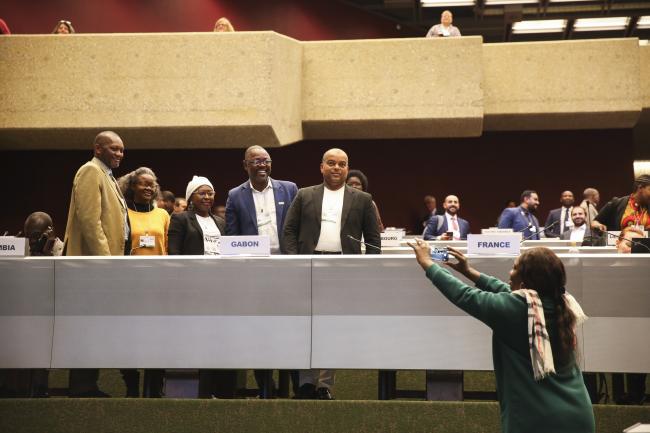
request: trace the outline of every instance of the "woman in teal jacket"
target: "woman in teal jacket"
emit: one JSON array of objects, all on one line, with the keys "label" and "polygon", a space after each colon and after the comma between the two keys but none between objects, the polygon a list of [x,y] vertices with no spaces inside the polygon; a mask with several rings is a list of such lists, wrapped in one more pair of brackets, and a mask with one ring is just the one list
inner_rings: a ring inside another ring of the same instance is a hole
[{"label": "woman in teal jacket", "polygon": [[522,253],[511,270],[509,284],[480,273],[471,267],[463,254],[449,247],[450,254],[458,261],[445,263],[476,284],[476,288],[470,287],[432,261],[428,244],[418,239],[414,244],[409,244],[415,251],[417,259],[431,281],[450,301],[469,314],[483,322],[493,330],[493,359],[501,417],[502,431],[506,433],[524,432],[529,433],[593,433],[595,429],[593,411],[576,358],[576,326],[586,318],[576,300],[565,291],[566,276],[563,262],[548,248],[533,248]]}]

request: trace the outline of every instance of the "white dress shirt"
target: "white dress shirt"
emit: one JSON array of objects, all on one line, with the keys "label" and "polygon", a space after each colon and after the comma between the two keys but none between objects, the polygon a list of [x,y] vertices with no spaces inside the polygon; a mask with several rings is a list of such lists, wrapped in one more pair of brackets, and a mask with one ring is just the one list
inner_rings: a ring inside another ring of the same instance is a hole
[{"label": "white dress shirt", "polygon": [[587,224],[585,223],[578,227],[579,228],[573,227],[573,228],[570,235],[570,241],[581,242],[583,241],[586,232]]},{"label": "white dress shirt", "polygon": [[[445,216],[447,224],[447,231],[449,231],[453,232],[453,238],[454,240],[458,240],[461,238],[460,234],[460,230],[457,215],[452,215],[447,212],[445,212]],[[454,220],[455,218],[457,230],[454,230],[453,218]]]},{"label": "white dress shirt", "polygon": [[344,197],[345,185],[337,190],[333,191],[324,186],[321,220],[321,227],[319,239],[317,244],[315,250],[319,251],[334,252],[341,252],[342,248],[340,236],[341,226],[342,209]]},{"label": "white dress shirt", "polygon": [[[573,223],[571,217],[572,207],[561,207],[560,219],[559,222],[560,230],[560,234],[563,234],[564,232],[573,228]],[[566,214],[566,221],[564,221],[565,217],[565,212]]]},{"label": "white dress shirt", "polygon": [[258,235],[269,235],[270,242],[271,254],[278,254],[280,250],[274,194],[272,180],[270,177],[267,185],[262,191],[258,191],[253,187],[252,182],[249,181],[252,192],[255,208],[255,212],[257,221]]}]

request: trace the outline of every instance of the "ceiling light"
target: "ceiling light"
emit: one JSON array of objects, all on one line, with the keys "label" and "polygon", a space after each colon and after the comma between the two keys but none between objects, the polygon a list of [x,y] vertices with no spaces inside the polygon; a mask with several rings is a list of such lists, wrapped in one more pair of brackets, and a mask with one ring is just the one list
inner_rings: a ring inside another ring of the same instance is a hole
[{"label": "ceiling light", "polygon": [[566,26],[567,22],[566,20],[530,20],[528,21],[520,21],[513,24],[512,30],[513,34],[547,33],[554,32],[563,32]]},{"label": "ceiling light", "polygon": [[503,5],[520,4],[524,4],[539,3],[539,1],[537,0],[485,0],[485,4],[486,6],[497,5]]},{"label": "ceiling light", "polygon": [[650,16],[643,16],[639,18],[639,19],[636,26],[637,29],[650,29]]},{"label": "ceiling light", "polygon": [[626,28],[630,19],[629,17],[611,17],[609,18],[597,18],[577,19],[574,26],[574,31],[578,32],[581,31],[599,31],[618,30],[622,30]]},{"label": "ceiling light", "polygon": [[445,7],[466,6],[472,6],[475,4],[475,0],[421,0],[421,7]]}]

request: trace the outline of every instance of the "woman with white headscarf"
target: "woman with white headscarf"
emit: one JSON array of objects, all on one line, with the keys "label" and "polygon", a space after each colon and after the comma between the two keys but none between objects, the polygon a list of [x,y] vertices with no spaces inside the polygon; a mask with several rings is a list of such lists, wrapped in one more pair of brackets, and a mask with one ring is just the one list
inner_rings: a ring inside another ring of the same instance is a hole
[{"label": "woman with white headscarf", "polygon": [[211,213],[215,195],[214,189],[211,183],[207,178],[195,175],[186,187],[186,199],[188,206],[185,212],[172,214],[168,233],[169,255],[220,255],[220,238],[225,232],[225,220]]}]

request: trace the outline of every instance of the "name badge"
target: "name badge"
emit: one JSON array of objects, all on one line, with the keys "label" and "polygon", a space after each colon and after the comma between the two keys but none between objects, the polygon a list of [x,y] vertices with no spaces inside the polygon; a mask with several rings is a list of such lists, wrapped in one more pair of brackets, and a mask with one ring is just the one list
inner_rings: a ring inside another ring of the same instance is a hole
[{"label": "name badge", "polygon": [[140,236],[139,241],[139,247],[142,248],[154,248],[155,246],[155,236],[150,236],[146,235],[144,236]]},{"label": "name badge", "polygon": [[0,236],[0,256],[9,256],[24,257],[28,253],[29,243],[27,242],[27,238],[10,236]]},{"label": "name badge", "polygon": [[467,250],[468,254],[477,255],[519,255],[520,251],[521,233],[514,233],[512,234],[494,234],[490,235],[482,234],[469,234],[467,240]]},{"label": "name badge", "polygon": [[270,256],[270,238],[266,235],[259,236],[221,236],[221,255],[237,255],[260,256]]},{"label": "name badge", "polygon": [[403,230],[394,230],[386,229],[381,235],[381,247],[396,247],[400,246],[400,244],[403,238]]}]

